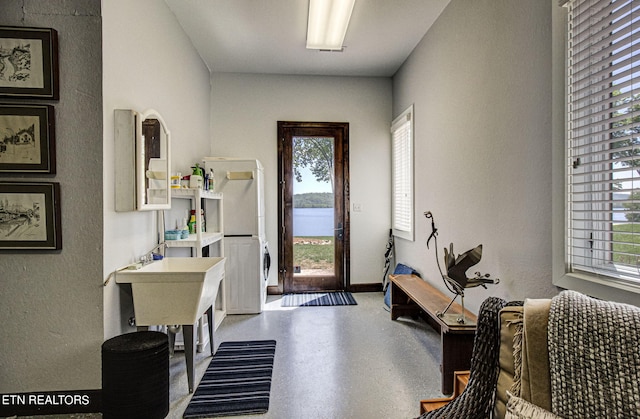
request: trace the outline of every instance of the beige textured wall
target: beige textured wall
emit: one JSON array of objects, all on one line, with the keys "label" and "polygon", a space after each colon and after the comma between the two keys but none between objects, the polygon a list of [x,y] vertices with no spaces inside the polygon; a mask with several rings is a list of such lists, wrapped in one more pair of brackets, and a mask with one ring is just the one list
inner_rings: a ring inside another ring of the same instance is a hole
[{"label": "beige textured wall", "polygon": [[0,25],[39,27],[52,27],[59,32],[60,100],[56,102],[17,100],[21,103],[47,103],[55,106],[57,171],[56,176],[40,177],[1,176],[1,180],[34,180],[60,182],[61,190],[63,247],[61,251],[0,253],[0,317],[2,324],[0,359],[0,393],[100,388],[100,346],[103,340],[102,305],[102,154],[101,17],[99,0],[53,0],[44,2],[28,0],[3,0],[0,4]]}]

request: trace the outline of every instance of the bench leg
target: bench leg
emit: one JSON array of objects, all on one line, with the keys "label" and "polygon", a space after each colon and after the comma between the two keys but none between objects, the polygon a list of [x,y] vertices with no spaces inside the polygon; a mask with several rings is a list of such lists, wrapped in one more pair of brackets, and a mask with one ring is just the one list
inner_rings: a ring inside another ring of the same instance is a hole
[{"label": "bench leg", "polygon": [[392,281],[390,285],[391,287],[391,319],[396,320],[401,316],[407,315],[417,319],[420,309],[407,295],[405,292]]},{"label": "bench leg", "polygon": [[474,334],[461,334],[441,333],[442,355],[442,394],[452,394],[453,390],[454,378],[455,371],[469,370],[471,360],[473,345]]}]

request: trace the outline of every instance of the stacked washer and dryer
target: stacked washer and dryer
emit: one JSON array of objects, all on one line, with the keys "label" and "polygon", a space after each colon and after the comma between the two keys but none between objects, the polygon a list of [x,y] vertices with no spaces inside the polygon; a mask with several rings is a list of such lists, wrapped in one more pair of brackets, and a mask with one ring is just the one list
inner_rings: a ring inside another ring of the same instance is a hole
[{"label": "stacked washer and dryer", "polygon": [[264,308],[269,270],[271,264],[266,237],[265,228],[264,173],[263,167],[259,160],[215,157],[205,157],[203,160],[205,173],[213,173],[215,183],[214,191],[223,193],[223,210],[224,254],[227,259],[225,265],[225,293],[227,314],[250,314],[261,313]]}]

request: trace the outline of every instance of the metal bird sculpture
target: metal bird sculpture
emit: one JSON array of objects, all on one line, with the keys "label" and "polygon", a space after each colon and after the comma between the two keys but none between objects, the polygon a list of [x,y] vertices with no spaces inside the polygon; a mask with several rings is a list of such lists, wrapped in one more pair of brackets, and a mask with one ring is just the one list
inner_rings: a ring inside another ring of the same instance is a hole
[{"label": "metal bird sculpture", "polygon": [[439,317],[444,317],[446,312],[449,308],[457,296],[461,296],[462,306],[462,315],[456,318],[456,323],[465,323],[464,310],[464,289],[480,286],[486,288],[486,284],[499,284],[499,278],[491,279],[489,274],[482,274],[476,271],[474,277],[468,278],[466,273],[468,269],[475,265],[481,260],[482,254],[482,244],[455,257],[452,243],[450,243],[449,249],[444,248],[444,259],[446,271],[446,275],[442,272],[438,258],[437,249],[437,239],[438,231],[435,225],[432,213],[429,211],[424,213],[425,217],[431,220],[432,231],[427,241],[427,248],[431,239],[434,239],[436,247],[436,261],[442,277],[448,289],[455,294],[452,300],[442,313],[438,313]]},{"label": "metal bird sculpture", "polygon": [[491,279],[489,274],[482,275],[479,271],[475,273],[475,277],[469,278],[466,275],[466,271],[471,267],[475,265],[481,260],[482,254],[482,244],[461,254],[456,258],[453,251],[453,243],[451,243],[448,251],[446,247],[444,250],[445,255],[444,257],[447,274],[445,280],[453,281],[452,285],[457,289],[462,290],[466,288],[472,288],[478,286],[482,286],[486,289],[486,284],[492,284],[499,283],[499,279]]}]

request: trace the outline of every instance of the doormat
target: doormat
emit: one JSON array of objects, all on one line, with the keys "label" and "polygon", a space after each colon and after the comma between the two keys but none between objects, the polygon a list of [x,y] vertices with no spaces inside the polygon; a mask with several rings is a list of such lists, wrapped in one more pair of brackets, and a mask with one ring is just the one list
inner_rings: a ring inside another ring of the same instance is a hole
[{"label": "doormat", "polygon": [[313,293],[291,294],[285,294],[282,299],[281,306],[286,307],[320,306],[356,305],[358,304],[350,292],[327,292],[325,293]]},{"label": "doormat", "polygon": [[218,348],[183,415],[183,418],[199,418],[234,415],[265,414],[268,410],[276,341],[272,340],[256,341],[222,342]]}]

